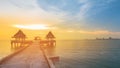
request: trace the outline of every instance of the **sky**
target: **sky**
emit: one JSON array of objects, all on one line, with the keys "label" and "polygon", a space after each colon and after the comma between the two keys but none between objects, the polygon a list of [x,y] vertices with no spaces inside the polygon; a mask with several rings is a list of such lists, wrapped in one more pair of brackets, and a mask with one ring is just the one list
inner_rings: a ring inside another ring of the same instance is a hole
[{"label": "sky", "polygon": [[10,39],[12,35],[13,35],[20,29],[24,31],[27,35],[29,37],[32,39],[35,36],[42,36],[42,38],[49,32],[47,31],[52,31],[55,35],[57,39],[90,39],[98,37],[103,37],[108,38],[106,37],[112,36],[110,37],[120,38],[120,18],[120,0],[0,0],[0,28],[1,26],[0,33],[0,39]]}]

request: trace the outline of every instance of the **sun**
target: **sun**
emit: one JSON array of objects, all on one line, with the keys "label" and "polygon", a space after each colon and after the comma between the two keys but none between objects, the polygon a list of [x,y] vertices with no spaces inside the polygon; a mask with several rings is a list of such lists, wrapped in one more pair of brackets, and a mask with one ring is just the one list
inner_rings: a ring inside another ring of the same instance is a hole
[{"label": "sun", "polygon": [[49,27],[47,25],[43,24],[36,24],[24,25],[16,24],[18,25],[12,25],[15,27],[25,29],[38,30],[42,30],[49,29]]}]

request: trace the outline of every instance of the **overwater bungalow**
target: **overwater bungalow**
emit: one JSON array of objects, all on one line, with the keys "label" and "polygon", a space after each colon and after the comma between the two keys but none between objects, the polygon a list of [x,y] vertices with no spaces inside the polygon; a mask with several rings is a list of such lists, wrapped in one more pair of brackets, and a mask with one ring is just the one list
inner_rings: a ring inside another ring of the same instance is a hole
[{"label": "overwater bungalow", "polygon": [[46,35],[46,38],[48,42],[48,46],[56,46],[56,42],[55,37],[51,31]]},{"label": "overwater bungalow", "polygon": [[25,45],[23,44],[28,44],[32,42],[33,41],[29,41],[25,39],[28,38],[26,36],[23,32],[22,30],[19,30],[19,31],[11,37],[14,38],[14,40],[11,40],[11,48],[15,48],[18,47],[16,48],[23,46]]}]

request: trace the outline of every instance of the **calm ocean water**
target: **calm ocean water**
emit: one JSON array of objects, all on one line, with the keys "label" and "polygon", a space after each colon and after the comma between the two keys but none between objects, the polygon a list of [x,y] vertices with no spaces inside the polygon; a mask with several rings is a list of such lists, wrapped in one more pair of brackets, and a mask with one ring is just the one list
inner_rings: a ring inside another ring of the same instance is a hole
[{"label": "calm ocean water", "polygon": [[[51,48],[47,49],[47,52],[49,56],[58,55],[60,57],[60,61],[55,64],[56,66],[56,68],[120,68],[120,40],[78,40],[80,41],[76,40],[78,41],[57,41],[57,45],[56,48]],[[10,45],[10,41],[1,41],[0,44],[0,57],[6,56],[7,55],[11,53]]]},{"label": "calm ocean water", "polygon": [[0,40],[0,60],[1,58],[6,56],[12,52],[11,49],[10,45],[10,41],[2,40]]},{"label": "calm ocean water", "polygon": [[[55,49],[48,49],[49,54],[48,52],[48,54],[51,56],[56,54],[56,55],[60,56],[60,61],[56,63],[56,68],[120,68],[120,40],[85,40],[87,41],[83,40],[85,41],[58,41],[57,43],[57,47]],[[53,50],[53,52],[51,51]]]}]

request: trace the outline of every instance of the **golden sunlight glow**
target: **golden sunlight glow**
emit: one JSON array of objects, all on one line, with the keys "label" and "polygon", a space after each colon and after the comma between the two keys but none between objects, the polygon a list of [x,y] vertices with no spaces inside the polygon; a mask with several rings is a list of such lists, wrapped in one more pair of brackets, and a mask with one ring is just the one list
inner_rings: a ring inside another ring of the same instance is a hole
[{"label": "golden sunlight glow", "polygon": [[13,25],[14,27],[26,29],[37,30],[41,30],[48,29],[50,28],[46,25],[42,24],[33,24],[29,25]]}]

